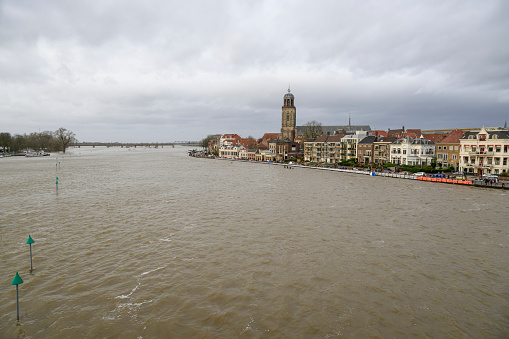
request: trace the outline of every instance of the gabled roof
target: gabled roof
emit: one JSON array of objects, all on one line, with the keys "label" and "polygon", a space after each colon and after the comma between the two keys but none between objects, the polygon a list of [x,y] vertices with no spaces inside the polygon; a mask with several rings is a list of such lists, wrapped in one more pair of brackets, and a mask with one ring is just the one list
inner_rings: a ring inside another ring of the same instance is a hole
[{"label": "gabled roof", "polygon": [[361,144],[372,144],[377,140],[377,136],[368,136],[364,138],[358,143]]},{"label": "gabled roof", "polygon": [[344,135],[342,134],[338,134],[336,135],[330,136],[327,138],[327,142],[329,143],[334,142],[341,142],[341,138],[342,139]]},{"label": "gabled roof", "polygon": [[380,130],[374,130],[371,134],[371,135],[376,136],[380,136],[387,137],[388,135],[386,131]]},{"label": "gabled roof", "polygon": [[416,134],[414,135],[420,136],[422,133],[421,129],[406,129],[406,133],[408,134],[409,133]]},{"label": "gabled roof", "polygon": [[[486,130],[482,133],[489,135],[489,139],[494,139],[494,135],[498,139],[509,139],[509,130],[500,130],[492,131]],[[465,132],[464,136],[460,139],[467,139],[470,137],[468,136],[472,136],[477,139],[477,135],[481,132],[479,131],[468,131],[470,132]]]},{"label": "gabled roof", "polygon": [[437,142],[441,144],[450,143],[455,143],[459,144],[460,143],[460,139],[463,137],[464,133],[463,131],[459,130],[455,130],[448,133],[441,141]]},{"label": "gabled roof", "polygon": [[265,133],[262,137],[263,140],[268,140],[277,139],[279,137],[279,133]]},{"label": "gabled roof", "polygon": [[316,138],[315,142],[322,142],[322,143],[327,141],[328,135],[324,134],[322,135],[317,138]]},{"label": "gabled roof", "polygon": [[443,139],[445,135],[440,133],[436,133],[430,134],[432,133],[427,133],[422,135],[423,137],[424,138],[432,142],[438,142]]},{"label": "gabled roof", "polygon": [[395,129],[393,130],[389,129],[387,133],[388,136],[396,136],[401,134],[405,132],[404,131],[403,129]]}]

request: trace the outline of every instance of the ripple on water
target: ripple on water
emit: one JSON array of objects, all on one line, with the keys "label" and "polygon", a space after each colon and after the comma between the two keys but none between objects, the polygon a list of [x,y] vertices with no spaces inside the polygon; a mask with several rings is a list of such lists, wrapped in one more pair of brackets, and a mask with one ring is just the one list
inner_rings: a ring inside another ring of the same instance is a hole
[{"label": "ripple on water", "polygon": [[[21,329],[26,337],[163,337],[170,333],[177,337],[413,337],[504,337],[507,328],[508,230],[504,227],[509,213],[507,196],[502,192],[451,186],[297,168],[292,171],[272,166],[188,158],[182,148],[125,150],[101,149],[63,160],[58,172],[62,185],[57,198],[53,182],[55,170],[54,159],[29,162],[24,159],[2,159],[2,177],[9,177],[2,189],[0,223],[0,267],[8,275],[20,271],[25,282],[21,287],[21,326],[13,323],[14,289],[0,291],[0,333],[15,338]],[[30,275],[26,239],[30,233],[36,242],[33,246],[35,270]]]}]

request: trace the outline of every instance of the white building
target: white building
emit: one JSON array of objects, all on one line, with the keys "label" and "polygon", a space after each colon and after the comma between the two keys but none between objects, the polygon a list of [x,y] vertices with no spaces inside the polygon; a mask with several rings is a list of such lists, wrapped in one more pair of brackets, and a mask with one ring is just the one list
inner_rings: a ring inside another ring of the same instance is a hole
[{"label": "white building", "polygon": [[232,159],[236,159],[240,158],[240,154],[242,149],[246,149],[244,148],[246,147],[238,145],[236,146],[230,145],[221,145],[219,149],[219,157],[229,158]]},{"label": "white building", "polygon": [[435,144],[428,140],[422,137],[420,138],[412,138],[407,136],[406,138],[399,139],[390,145],[390,162],[396,164],[415,166],[429,165],[434,161],[435,155]]},{"label": "white building", "polygon": [[481,176],[484,174],[500,174],[505,172],[509,172],[509,130],[505,129],[487,129],[483,127],[478,131],[474,131],[466,132],[464,136],[460,140],[460,161],[459,165],[460,171]]}]

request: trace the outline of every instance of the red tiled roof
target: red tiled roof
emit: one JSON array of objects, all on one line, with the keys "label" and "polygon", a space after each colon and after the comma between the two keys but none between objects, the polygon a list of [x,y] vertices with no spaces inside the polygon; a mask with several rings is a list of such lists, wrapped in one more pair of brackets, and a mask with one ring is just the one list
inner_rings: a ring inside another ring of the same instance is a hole
[{"label": "red tiled roof", "polygon": [[452,131],[444,138],[440,141],[437,143],[458,143],[459,145],[460,141],[459,140],[463,137],[464,133],[462,130],[457,130],[457,129],[453,131]]},{"label": "red tiled roof", "polygon": [[316,138],[315,142],[326,142],[328,137],[328,135],[324,134],[320,136],[321,137]]},{"label": "red tiled roof", "polygon": [[328,137],[327,142],[341,142],[341,140],[344,136],[344,134],[335,134],[337,135],[329,136],[329,139]]},{"label": "red tiled roof", "polygon": [[423,134],[423,137],[428,140],[435,143],[440,141],[446,135],[442,134],[431,134],[425,133],[427,134]]},{"label": "red tiled roof", "polygon": [[391,130],[389,128],[388,132],[388,136],[392,136],[399,135],[403,133],[404,133],[403,129],[399,129]]},{"label": "red tiled roof", "polygon": [[407,129],[406,131],[408,135],[408,133],[412,133],[418,136],[420,136],[422,133],[421,129]]},{"label": "red tiled roof", "polygon": [[265,133],[262,138],[264,140],[268,140],[277,139],[279,137],[279,133]]}]

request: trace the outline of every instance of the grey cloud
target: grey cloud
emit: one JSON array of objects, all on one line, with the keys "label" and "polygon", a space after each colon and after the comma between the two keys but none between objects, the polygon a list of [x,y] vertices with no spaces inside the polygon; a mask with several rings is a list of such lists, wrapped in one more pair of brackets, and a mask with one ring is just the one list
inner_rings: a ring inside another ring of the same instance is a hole
[{"label": "grey cloud", "polygon": [[[210,133],[232,132],[255,136],[279,130],[282,99],[289,80],[296,98],[298,125],[314,119],[327,124],[347,123],[349,113],[360,124],[369,124],[385,128],[402,125],[420,128],[445,128],[503,124],[509,110],[509,45],[504,43],[509,32],[509,4],[504,1],[426,1],[410,2],[290,1],[214,2],[192,1],[107,1],[44,1],[4,0],[0,5],[0,109],[3,128],[10,132],[29,132],[40,129],[53,130],[61,126],[74,130],[80,139],[94,138],[108,140],[136,138],[198,139]],[[27,117],[21,123],[15,116]]]}]

